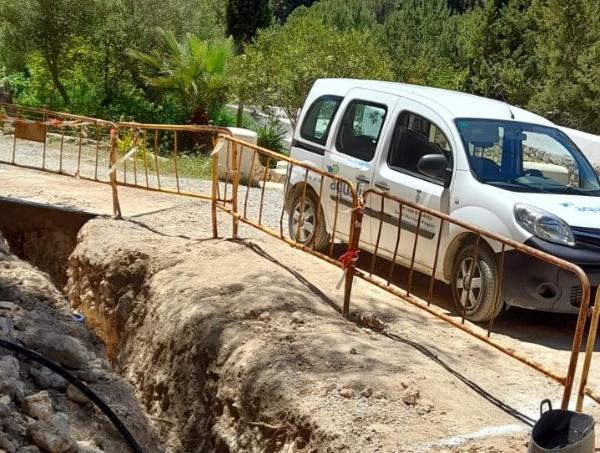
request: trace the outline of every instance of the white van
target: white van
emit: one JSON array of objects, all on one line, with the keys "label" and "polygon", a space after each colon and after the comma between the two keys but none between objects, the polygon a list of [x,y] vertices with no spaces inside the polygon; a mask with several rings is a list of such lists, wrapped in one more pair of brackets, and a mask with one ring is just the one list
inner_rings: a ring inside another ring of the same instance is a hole
[{"label": "white van", "polygon": [[[594,288],[600,282],[600,183],[594,169],[569,137],[551,122],[537,115],[502,102],[451,91],[389,82],[334,79],[315,82],[301,113],[291,148],[291,158],[346,178],[361,188],[376,187],[402,198],[448,214],[453,218],[529,245],[579,265],[586,271]],[[474,321],[488,320],[498,314],[503,304],[495,303],[502,286],[504,304],[546,311],[576,313],[580,302],[581,288],[573,275],[513,250],[505,255],[504,286],[499,280],[499,244],[482,241],[469,293],[465,284],[473,267],[474,237],[463,229],[446,224],[442,232],[440,255],[436,278],[452,285],[455,303],[460,310],[467,303],[467,317]],[[298,241],[320,248],[326,247],[333,227],[336,186],[325,187],[318,206],[319,179],[310,178]],[[426,273],[431,273],[440,221],[424,215],[419,237],[415,268]],[[305,172],[297,167],[290,175],[286,202],[290,231],[297,231]],[[398,203],[387,203],[378,253],[390,259],[394,257],[399,213]],[[360,247],[368,251],[374,251],[380,220],[377,196],[365,208]],[[415,212],[405,208],[402,219],[402,237],[397,252],[397,262],[406,265],[410,263],[416,224]],[[350,212],[340,209],[336,230],[336,238],[348,240]],[[325,221],[315,224],[319,209]],[[348,193],[341,198],[348,205]]]}]

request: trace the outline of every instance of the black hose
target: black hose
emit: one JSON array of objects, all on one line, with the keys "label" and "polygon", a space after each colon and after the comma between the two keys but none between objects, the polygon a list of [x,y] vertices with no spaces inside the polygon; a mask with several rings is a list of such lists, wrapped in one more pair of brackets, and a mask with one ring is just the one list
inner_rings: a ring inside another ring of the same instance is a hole
[{"label": "black hose", "polygon": [[143,451],[136,441],[133,436],[113,411],[84,383],[79,379],[71,374],[59,365],[49,360],[37,353],[24,347],[14,343],[6,341],[0,338],[0,347],[4,348],[17,354],[20,354],[36,362],[58,374],[73,385],[94,403],[106,416],[112,423],[122,436],[130,448],[133,453],[142,453]]}]

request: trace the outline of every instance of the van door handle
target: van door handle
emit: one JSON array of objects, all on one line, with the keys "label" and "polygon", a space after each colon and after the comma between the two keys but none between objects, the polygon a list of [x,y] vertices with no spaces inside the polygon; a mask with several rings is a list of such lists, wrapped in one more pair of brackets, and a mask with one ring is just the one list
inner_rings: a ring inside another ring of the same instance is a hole
[{"label": "van door handle", "polygon": [[375,184],[376,187],[384,191],[388,191],[390,190],[390,186],[387,183],[379,181],[376,181]]},{"label": "van door handle", "polygon": [[363,175],[358,175],[356,178],[357,181],[366,184],[370,184],[370,180]]}]

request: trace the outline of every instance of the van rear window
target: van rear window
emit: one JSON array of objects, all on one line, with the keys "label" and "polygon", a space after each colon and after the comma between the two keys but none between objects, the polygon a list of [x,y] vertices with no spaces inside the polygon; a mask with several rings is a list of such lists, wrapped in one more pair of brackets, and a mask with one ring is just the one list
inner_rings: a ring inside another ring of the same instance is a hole
[{"label": "van rear window", "polygon": [[317,99],[309,108],[305,116],[300,130],[300,134],[302,138],[321,145],[325,145],[327,141],[332,121],[336,113],[343,98],[335,96],[325,96]]},{"label": "van rear window", "polygon": [[374,104],[367,101],[356,100],[348,104],[341,123],[336,142],[336,148],[341,152],[366,162],[370,162],[374,156],[379,138],[387,112],[385,105]]}]

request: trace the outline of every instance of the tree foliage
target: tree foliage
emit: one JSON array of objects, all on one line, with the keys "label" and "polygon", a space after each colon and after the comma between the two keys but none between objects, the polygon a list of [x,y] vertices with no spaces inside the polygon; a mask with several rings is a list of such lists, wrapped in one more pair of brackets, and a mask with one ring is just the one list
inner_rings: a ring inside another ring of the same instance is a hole
[{"label": "tree foliage", "polygon": [[227,34],[232,37],[236,43],[240,48],[246,43],[252,40],[256,34],[258,29],[266,27],[270,25],[272,21],[272,12],[271,5],[269,0],[228,0],[226,12]]},{"label": "tree foliage", "polygon": [[468,79],[465,88],[482,95],[502,100],[509,100],[514,104],[525,106],[537,88],[538,74],[538,59],[536,52],[535,34],[537,27],[537,19],[532,7],[531,0],[488,0],[483,10],[480,24],[476,27],[469,43]]},{"label": "tree foliage", "polygon": [[281,22],[285,22],[290,14],[297,8],[302,6],[309,7],[314,4],[318,0],[272,0],[273,13],[277,20]]},{"label": "tree foliage", "polygon": [[[457,89],[506,101],[532,109],[563,125],[600,133],[600,36],[597,31],[600,18],[600,2],[594,0],[290,0],[0,0],[0,87],[10,87],[15,102],[116,119],[175,122],[183,121],[201,103],[211,110],[215,121],[224,115],[217,107],[227,101],[282,106],[293,117],[314,78],[344,76],[378,78]],[[226,73],[230,79],[216,88],[198,81],[185,88],[160,89],[149,80],[166,76],[164,70],[175,62],[163,46],[164,35],[155,32],[158,26],[169,32],[178,43],[185,44],[188,34],[196,35],[198,42],[222,40],[231,35],[236,44],[235,69]],[[161,64],[149,65],[127,56],[127,48],[159,58]]]},{"label": "tree foliage", "polygon": [[3,32],[3,41],[6,49],[4,53],[37,51],[43,58],[49,74],[55,87],[65,102],[69,103],[69,97],[61,80],[61,76],[66,64],[66,56],[75,45],[77,38],[93,28],[94,14],[97,4],[94,0],[83,2],[76,0],[56,0],[51,2],[43,0],[24,0],[17,2],[9,0],[1,0],[0,5],[0,20],[4,23]]},{"label": "tree foliage", "polygon": [[312,15],[301,8],[291,15],[285,26],[277,26],[259,32],[254,44],[247,47],[245,53],[238,58],[232,69],[237,95],[244,102],[259,105],[269,105],[281,107],[293,122],[312,84],[317,78],[340,77],[391,79],[393,74],[382,49],[378,47],[369,34],[357,31],[338,31],[334,28],[313,19]]},{"label": "tree foliage", "polygon": [[540,7],[540,31],[537,37],[537,54],[540,60],[540,77],[544,82],[538,92],[533,95],[530,106],[552,119],[568,126],[600,132],[600,70],[598,66],[600,59],[600,42],[598,38],[598,22],[600,18],[600,6],[597,2],[589,0],[574,0],[567,2],[556,0],[549,0]]},{"label": "tree foliage", "polygon": [[383,26],[380,39],[391,59],[395,74],[398,80],[406,82],[452,88],[458,88],[464,76],[465,68],[459,57],[459,51],[457,47],[459,30],[459,16],[453,16],[445,0],[430,0],[425,2],[421,0],[405,0],[401,6],[388,16]]},{"label": "tree foliage", "polygon": [[142,77],[148,85],[157,89],[175,93],[188,113],[200,118],[199,122],[205,124],[208,120],[208,114],[216,110],[224,100],[227,83],[225,76],[226,67],[233,54],[233,43],[231,39],[224,39],[209,41],[202,40],[199,36],[189,33],[182,42],[178,42],[174,33],[159,29],[163,41],[160,49],[150,53],[146,53],[132,49],[128,49],[128,55],[146,66],[150,73]]}]

